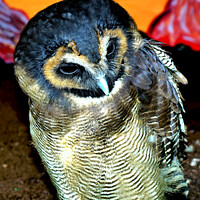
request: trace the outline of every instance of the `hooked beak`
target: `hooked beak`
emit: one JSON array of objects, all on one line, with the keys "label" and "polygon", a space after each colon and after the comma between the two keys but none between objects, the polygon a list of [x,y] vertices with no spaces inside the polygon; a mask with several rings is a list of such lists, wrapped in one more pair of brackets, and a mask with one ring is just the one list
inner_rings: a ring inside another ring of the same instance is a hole
[{"label": "hooked beak", "polygon": [[106,77],[100,76],[99,76],[95,79],[97,79],[97,84],[101,90],[106,94],[104,95],[109,95],[109,89],[108,84],[105,78]]}]

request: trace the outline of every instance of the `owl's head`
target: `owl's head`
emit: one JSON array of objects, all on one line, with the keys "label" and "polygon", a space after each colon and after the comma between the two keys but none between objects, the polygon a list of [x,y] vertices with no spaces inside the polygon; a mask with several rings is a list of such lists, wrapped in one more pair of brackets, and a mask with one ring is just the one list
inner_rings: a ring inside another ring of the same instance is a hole
[{"label": "owl's head", "polygon": [[130,66],[133,61],[133,55],[136,48],[134,44],[140,43],[141,39],[134,22],[124,9],[114,2],[110,0],[68,0],[54,4],[43,10],[31,19],[23,31],[15,52],[15,72],[18,80],[22,88],[28,95],[31,99],[46,102],[52,101],[58,99],[58,95],[64,96],[73,95],[81,97],[87,97],[98,98],[110,94],[115,86],[116,81],[121,80],[130,73]]}]

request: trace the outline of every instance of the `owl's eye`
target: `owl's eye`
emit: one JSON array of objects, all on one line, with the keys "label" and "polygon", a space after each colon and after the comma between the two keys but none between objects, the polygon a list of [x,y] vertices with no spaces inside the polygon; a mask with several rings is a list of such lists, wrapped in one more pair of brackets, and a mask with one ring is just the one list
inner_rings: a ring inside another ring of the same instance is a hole
[{"label": "owl's eye", "polygon": [[111,59],[114,58],[116,50],[116,40],[115,39],[111,39],[109,42],[107,49],[107,56],[106,54],[107,59]]},{"label": "owl's eye", "polygon": [[72,63],[66,63],[64,62],[59,65],[59,70],[62,74],[67,75],[72,75],[76,73],[80,70],[79,65]]},{"label": "owl's eye", "polygon": [[115,46],[114,42],[110,42],[107,49],[107,56],[109,56],[113,54],[115,50]]}]

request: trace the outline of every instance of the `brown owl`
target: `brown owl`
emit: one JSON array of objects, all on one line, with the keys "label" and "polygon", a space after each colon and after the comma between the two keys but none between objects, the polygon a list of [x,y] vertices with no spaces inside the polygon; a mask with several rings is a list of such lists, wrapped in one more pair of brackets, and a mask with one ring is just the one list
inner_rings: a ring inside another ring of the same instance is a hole
[{"label": "brown owl", "polygon": [[143,39],[137,29],[136,24],[123,8],[111,0],[65,0],[48,7],[40,12],[33,18],[29,22],[23,31],[15,52],[15,73],[20,86],[30,99],[29,106],[30,129],[33,142],[57,190],[59,200],[159,200],[172,199],[173,195],[181,195],[184,199],[188,194],[188,188],[183,176],[179,161],[185,145],[186,135],[184,124],[181,113],[183,108],[177,82],[187,83],[186,78],[177,70],[168,54],[154,41]]}]

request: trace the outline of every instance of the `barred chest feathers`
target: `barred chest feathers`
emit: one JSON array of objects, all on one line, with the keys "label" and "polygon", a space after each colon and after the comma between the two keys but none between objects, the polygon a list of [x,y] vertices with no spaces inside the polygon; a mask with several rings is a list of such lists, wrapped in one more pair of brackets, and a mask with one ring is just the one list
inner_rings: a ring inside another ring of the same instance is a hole
[{"label": "barred chest feathers", "polygon": [[45,108],[31,103],[30,108],[30,124],[33,141],[58,190],[61,199],[138,199],[145,200],[164,199],[162,188],[164,185],[160,175],[158,152],[150,140],[151,133],[149,127],[143,123],[138,114],[139,103],[136,90],[133,86],[122,86],[119,81],[117,89],[113,91],[109,97],[83,99],[74,97],[72,99],[75,109],[71,109],[67,112],[64,111],[57,116],[57,112],[49,111]]}]

